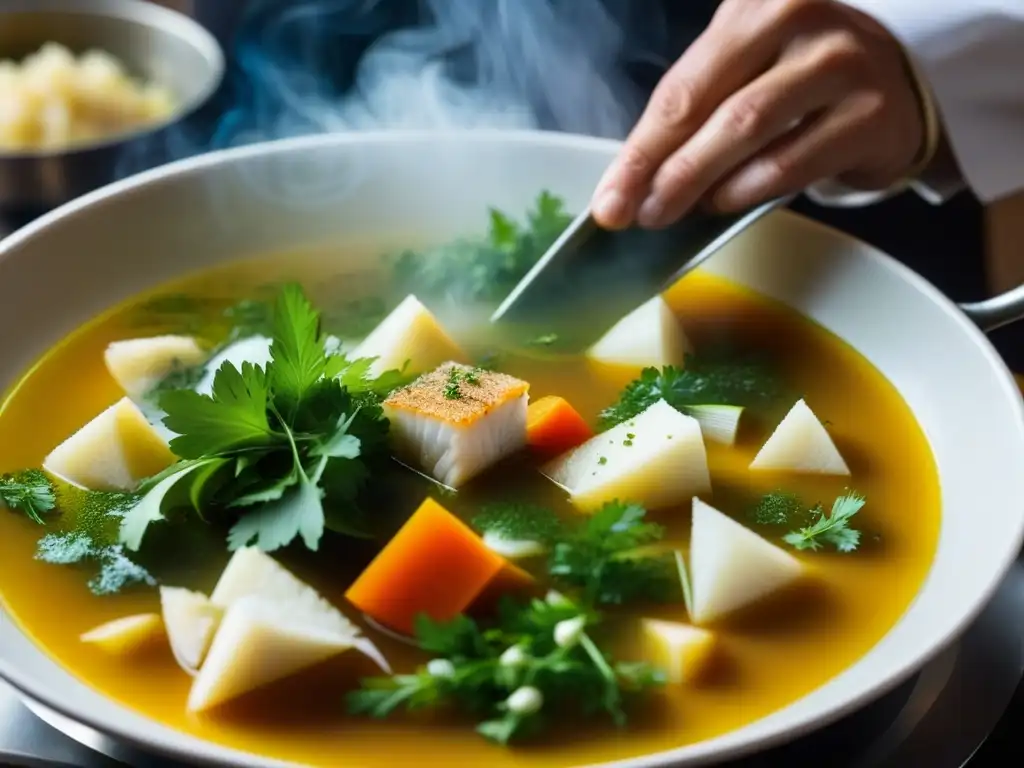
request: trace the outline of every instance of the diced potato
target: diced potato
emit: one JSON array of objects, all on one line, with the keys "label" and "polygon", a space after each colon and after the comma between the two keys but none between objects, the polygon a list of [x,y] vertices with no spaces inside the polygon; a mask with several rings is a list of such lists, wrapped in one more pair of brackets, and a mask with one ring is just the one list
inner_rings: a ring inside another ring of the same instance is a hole
[{"label": "diced potato", "polygon": [[610,364],[643,367],[683,366],[685,354],[692,350],[679,319],[659,294],[621,319],[590,348],[587,356],[597,361]]},{"label": "diced potato", "polygon": [[43,469],[74,485],[91,490],[126,491],[133,490],[141,480],[161,472],[176,460],[166,441],[153,427],[134,403],[127,396],[104,411],[53,450],[44,460]]},{"label": "diced potato", "polygon": [[152,613],[124,617],[103,624],[81,635],[80,640],[85,643],[93,644],[112,654],[129,654],[149,645],[161,636],[162,622],[160,615]]},{"label": "diced potato", "polygon": [[188,701],[188,710],[194,712],[210,709],[246,693],[299,672],[353,647],[355,635],[338,633],[332,615],[317,616],[298,610],[291,603],[248,595],[234,602],[226,612],[201,669],[194,681]]},{"label": "diced potato", "polygon": [[664,400],[659,400],[634,418],[598,435],[545,466],[543,473],[567,491],[573,504],[583,510],[593,510],[614,499],[628,499],[652,509],[667,507],[685,501],[689,496],[710,491],[710,478],[705,448],[699,422],[669,406]]},{"label": "diced potato", "polygon": [[801,398],[792,408],[776,428],[750,464],[750,470],[766,470],[833,475],[851,475],[850,470],[825,427]]},{"label": "diced potato", "polygon": [[705,624],[747,606],[792,583],[802,575],[804,569],[796,558],[697,498],[693,498],[689,565],[692,594],[692,621],[696,624]]},{"label": "diced potato", "polygon": [[695,682],[706,672],[713,657],[716,645],[716,637],[712,632],[685,623],[651,619],[645,619],[642,624],[650,660],[656,666],[664,670],[670,684],[687,684]]},{"label": "diced potato", "polygon": [[372,659],[384,670],[390,672],[386,661],[375,646],[361,634],[360,630],[317,592],[257,548],[242,548],[234,554],[211,595],[210,602],[225,611],[199,673],[194,680],[188,703],[189,711],[206,710],[319,663],[344,651],[354,648]]},{"label": "diced potato", "polygon": [[434,369],[446,361],[466,362],[466,355],[450,337],[431,312],[413,295],[409,295],[358,345],[351,355],[352,358],[377,357],[370,370],[371,375],[379,375],[387,370],[400,369],[408,363],[410,373],[420,373]]},{"label": "diced potato", "polygon": [[131,339],[111,343],[105,351],[105,363],[111,375],[131,398],[137,400],[145,395],[164,378],[173,372],[198,366],[204,362],[207,356],[193,337],[185,336],[166,335],[154,337]]},{"label": "diced potato", "polygon": [[223,615],[223,610],[213,604],[207,596],[201,593],[175,587],[160,587],[160,593],[163,621],[172,650],[181,665],[189,670],[196,670],[201,666]]}]

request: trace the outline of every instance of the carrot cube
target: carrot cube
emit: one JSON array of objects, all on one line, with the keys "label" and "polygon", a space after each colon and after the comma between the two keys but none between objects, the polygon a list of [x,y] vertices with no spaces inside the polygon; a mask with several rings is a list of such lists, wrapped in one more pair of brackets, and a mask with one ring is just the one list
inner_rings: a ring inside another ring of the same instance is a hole
[{"label": "carrot cube", "polygon": [[394,630],[408,634],[413,633],[416,616],[425,614],[436,621],[447,621],[464,612],[506,565],[505,559],[490,550],[470,528],[432,499],[427,499],[348,589],[345,596],[353,605],[378,622]]},{"label": "carrot cube", "polygon": [[580,445],[592,437],[594,433],[584,419],[564,398],[556,396],[546,396],[535,401],[529,405],[527,413],[527,441],[530,446],[544,453],[557,454],[567,451]]}]

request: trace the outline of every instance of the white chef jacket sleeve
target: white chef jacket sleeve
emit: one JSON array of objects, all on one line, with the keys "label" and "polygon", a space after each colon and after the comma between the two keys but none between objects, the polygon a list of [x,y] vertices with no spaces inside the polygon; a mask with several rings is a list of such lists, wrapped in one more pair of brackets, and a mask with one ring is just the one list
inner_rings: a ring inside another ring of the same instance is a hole
[{"label": "white chef jacket sleeve", "polygon": [[[874,18],[899,39],[930,86],[941,115],[947,139],[966,182],[983,204],[1024,189],[1024,0],[842,0]],[[912,186],[930,202],[939,203],[951,196],[961,186],[955,178],[928,179],[927,174]],[[820,202],[843,204],[843,188],[832,181],[811,189],[810,196]]]}]

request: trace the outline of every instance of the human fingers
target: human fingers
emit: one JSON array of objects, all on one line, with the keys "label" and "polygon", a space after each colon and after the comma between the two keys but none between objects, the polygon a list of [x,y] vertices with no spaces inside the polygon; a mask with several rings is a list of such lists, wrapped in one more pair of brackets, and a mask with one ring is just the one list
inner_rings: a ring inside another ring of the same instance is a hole
[{"label": "human fingers", "polygon": [[736,211],[745,209],[765,200],[798,192],[819,180],[836,176],[861,163],[865,150],[864,134],[874,122],[881,106],[875,94],[867,93],[845,100],[842,104],[799,129],[780,138],[724,180],[712,194],[711,207],[721,211]]},{"label": "human fingers", "polygon": [[592,213],[599,224],[610,229],[626,227],[634,219],[636,211],[661,163],[697,130],[704,121],[728,96],[744,86],[769,66],[778,53],[780,40],[777,36],[761,34],[757,25],[717,25],[713,23],[672,67],[659,83],[642,115],[619,154],[598,184],[592,203]]},{"label": "human fingers", "polygon": [[682,216],[715,184],[774,140],[842,99],[856,81],[853,70],[860,52],[856,39],[842,34],[832,34],[796,41],[777,65],[725,101],[697,131],[661,165],[655,175],[648,195],[638,210],[637,222],[646,227],[665,226]]}]

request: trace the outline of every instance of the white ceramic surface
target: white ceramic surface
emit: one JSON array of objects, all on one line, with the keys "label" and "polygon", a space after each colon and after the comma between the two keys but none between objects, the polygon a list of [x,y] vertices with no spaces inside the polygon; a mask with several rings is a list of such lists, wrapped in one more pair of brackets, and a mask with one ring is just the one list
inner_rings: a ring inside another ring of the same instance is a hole
[{"label": "white ceramic surface", "polygon": [[[37,221],[0,244],[0,388],[4,388],[53,343],[101,311],[139,291],[190,271],[262,253],[355,240],[400,240],[402,232],[448,237],[484,229],[487,205],[523,211],[544,187],[565,198],[572,209],[580,209],[617,146],[614,142],[561,135],[477,131],[472,134],[353,134],[294,140],[209,155],[154,171],[93,193]],[[929,437],[942,478],[943,522],[936,560],[921,592],[899,624],[861,661],[823,687],[775,714],[721,737],[669,752],[617,763],[621,766],[705,765],[793,737],[830,721],[904,679],[963,630],[990,596],[1020,548],[1024,522],[1024,409],[1015,383],[982,333],[932,286],[876,250],[787,212],[769,215],[710,261],[707,268],[789,303],[855,345],[901,390]],[[55,711],[126,740],[191,761],[253,766],[284,765],[184,736],[103,698],[56,665],[0,613],[0,676]]]}]

